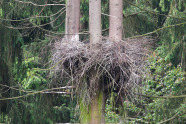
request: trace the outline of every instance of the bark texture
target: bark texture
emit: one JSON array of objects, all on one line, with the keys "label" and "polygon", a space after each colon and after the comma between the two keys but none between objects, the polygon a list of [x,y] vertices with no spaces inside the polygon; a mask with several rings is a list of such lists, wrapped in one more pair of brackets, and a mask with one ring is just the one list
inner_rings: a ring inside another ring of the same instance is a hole
[{"label": "bark texture", "polygon": [[80,17],[80,0],[67,0],[66,9],[66,26],[65,24],[66,32],[66,36],[67,40],[77,40],[78,42],[79,38],[79,33],[78,35],[79,31]]},{"label": "bark texture", "polygon": [[[89,111],[90,113],[90,117],[89,124],[99,124],[104,123],[104,94],[101,83],[100,76],[98,75],[98,71],[96,68],[92,68],[94,69],[90,70],[90,78],[91,80],[90,83],[93,83],[89,85],[95,85],[93,86],[97,89],[96,90],[95,94],[93,94],[93,98],[90,106],[91,106]],[[101,6],[101,0],[89,0],[89,24],[90,40],[91,50],[95,51],[95,52],[99,51],[98,43],[101,42]],[[92,81],[93,80],[95,81]]]},{"label": "bark texture", "polygon": [[104,107],[103,109],[104,105],[103,107],[104,99],[104,95],[103,90],[98,90],[98,91],[93,100],[92,99],[91,108],[90,124],[102,124],[106,123],[104,121],[104,112],[103,114]]},{"label": "bark texture", "polygon": [[109,22],[110,23],[109,26],[110,26],[109,29],[109,37],[116,40],[122,40],[123,28],[123,0],[109,0],[109,9],[110,13]]},{"label": "bark texture", "polygon": [[89,25],[90,41],[91,45],[93,46],[101,41],[101,0],[89,0]]},{"label": "bark texture", "polygon": [[104,123],[104,103],[105,99],[103,90],[102,86],[102,82],[101,82],[99,74],[96,68],[95,70],[94,67],[91,71],[90,78],[91,79],[91,83],[94,83],[90,85],[94,85],[95,89],[96,87],[96,91],[95,94],[92,95],[94,95],[91,103],[90,114],[91,114],[90,117],[90,122],[88,123],[93,124],[99,124]]}]

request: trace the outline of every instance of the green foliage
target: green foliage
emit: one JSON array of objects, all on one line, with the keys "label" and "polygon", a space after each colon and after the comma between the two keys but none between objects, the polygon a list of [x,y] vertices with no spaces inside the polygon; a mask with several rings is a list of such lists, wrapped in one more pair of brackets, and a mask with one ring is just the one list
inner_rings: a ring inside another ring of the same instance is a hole
[{"label": "green foliage", "polygon": [[185,82],[185,76],[184,78],[185,73],[181,71],[181,67],[179,65],[175,68],[176,67],[172,67],[172,63],[169,61],[163,58],[162,58],[156,54],[154,54],[149,58],[149,62],[150,64],[148,74],[149,74],[146,78],[146,84],[148,87],[149,88],[145,89],[153,94],[164,95],[168,94],[177,95],[183,90],[183,85],[182,87],[184,80]]},{"label": "green foliage", "polygon": [[[174,27],[167,29],[165,29],[162,33],[161,31],[160,41],[162,44],[163,45],[159,47],[159,52],[162,52],[162,56],[165,57],[165,60],[170,60],[173,65],[176,66],[182,62],[180,61],[185,61],[186,59],[184,55],[183,57],[183,53],[185,52],[184,48],[186,47],[185,42],[185,37],[184,35],[186,31],[185,25],[181,25],[181,26]],[[164,23],[164,26],[173,25],[179,23],[185,22],[185,20],[182,20],[186,18],[185,12],[185,6],[183,1],[181,0],[169,0],[169,3],[171,4],[166,4],[163,6],[168,6],[169,8],[169,10],[167,10],[168,14],[171,15],[178,17],[179,17],[179,19],[173,18],[167,18]],[[183,66],[183,63],[182,64]]]},{"label": "green foliage", "polygon": [[113,93],[111,93],[111,95],[109,99],[107,99],[105,109],[105,122],[108,123],[119,123],[120,116],[118,116],[120,115],[116,113],[116,110],[118,110],[118,108],[115,108],[115,104],[114,100],[117,94]]},{"label": "green foliage", "polygon": [[[49,53],[50,49],[47,49],[42,56],[40,51],[47,46],[50,40],[45,37],[45,35],[52,35],[52,32],[64,32],[65,28],[64,20],[65,18],[65,13],[60,16],[61,12],[51,17],[50,15],[52,15],[61,10],[64,6],[49,6],[41,7],[30,4],[25,4],[10,0],[7,1],[3,0],[0,4],[0,35],[0,83],[13,87],[19,88],[18,91],[13,90],[5,90],[9,92],[0,92],[0,97],[13,97],[28,94],[21,91],[38,91],[52,87],[50,83],[51,79],[48,72],[36,68],[46,68],[45,63],[49,62],[50,53]],[[107,123],[118,123],[121,118],[132,123],[157,123],[175,117],[175,119],[170,120],[170,123],[183,123],[186,104],[185,103],[185,98],[170,98],[164,99],[160,96],[177,96],[185,94],[185,65],[186,59],[185,54],[186,42],[185,44],[186,25],[177,26],[165,29],[155,34],[158,40],[158,46],[153,55],[147,61],[148,66],[144,76],[143,74],[144,80],[139,93],[147,96],[135,96],[134,99],[130,98],[124,99],[123,107],[118,107],[114,101],[117,94],[112,93],[106,102],[105,113],[105,119]],[[0,123],[65,123],[70,122],[74,123],[79,121],[79,111],[75,109],[76,104],[76,100],[72,101],[69,96],[63,96],[55,94],[36,94],[38,95],[28,97],[21,99],[9,101],[5,105],[0,103],[0,111],[3,106],[3,112],[0,112]],[[123,12],[124,16],[124,32],[126,37],[147,33],[161,27],[178,24],[185,22],[186,16],[185,12],[186,2],[183,0],[127,0],[135,5],[124,2],[124,8]],[[87,32],[88,28],[89,15],[88,10],[89,9],[88,0],[81,0],[81,12],[82,16],[80,20],[84,26],[82,30]],[[102,14],[102,29],[109,29],[109,17]],[[102,13],[109,14],[108,0],[102,0]],[[46,0],[30,0],[31,2],[42,5],[46,3]],[[27,26],[35,26],[40,25],[48,23],[48,24],[39,28],[27,28]],[[19,27],[22,29],[9,29],[1,25]],[[65,1],[57,0],[56,1],[65,5]],[[55,1],[48,0],[48,4],[53,4]],[[102,35],[108,35],[108,31],[104,31]],[[35,18],[35,16],[49,16],[47,17],[39,17]],[[155,14],[152,12],[156,12],[164,15]],[[120,113],[121,115],[123,110],[123,116],[120,117]],[[8,21],[13,19],[18,21]],[[166,17],[166,15],[171,16],[175,17]]]},{"label": "green foliage", "polygon": [[[74,123],[79,121],[79,111],[75,108],[76,102],[69,99],[72,99],[69,97],[60,97],[58,100],[61,104],[60,106],[54,106],[53,109],[53,118],[51,118],[53,122],[60,123],[65,123],[69,122]],[[56,102],[56,104],[58,104],[60,103],[57,103],[57,100]],[[62,101],[64,102],[61,102]]]},{"label": "green foliage", "polygon": [[83,23],[85,23],[89,21],[89,17],[88,19],[89,15],[88,17],[89,13],[89,6],[88,5],[89,1],[87,0],[81,0],[80,9],[82,17],[80,18],[80,22]]},{"label": "green foliage", "polygon": [[[27,77],[23,79],[23,81],[21,83],[25,90],[26,89],[32,89],[37,90],[35,89],[39,90],[43,89],[47,86],[45,85],[43,84],[46,84],[48,81],[44,78],[46,78],[46,73],[42,71],[34,70],[27,69],[26,75]],[[41,85],[44,85],[44,86],[41,87]]]},{"label": "green foliage", "polygon": [[[102,19],[101,17],[102,21],[102,30],[104,30],[102,35],[108,35],[109,23],[109,17],[105,15],[102,15]],[[102,0],[101,3],[102,1],[101,5],[102,3],[101,11],[102,13],[110,15],[109,14],[109,0]]]},{"label": "green foliage", "polygon": [[[41,59],[36,51],[41,48],[39,48],[38,49],[37,44],[43,45],[42,44],[46,45],[45,41],[44,43],[40,42],[41,43],[35,43],[35,46],[33,42],[31,45],[24,45],[22,48],[24,54],[23,55],[23,59],[21,65],[20,64],[18,69],[17,66],[17,62],[15,62],[15,64],[13,72],[15,76],[14,81],[19,82],[24,89],[27,90],[38,90],[45,89],[47,86],[48,81],[47,78],[48,73],[45,71],[38,70],[34,69],[41,65],[40,60],[41,62]],[[36,52],[33,52],[33,46],[35,50],[34,51]],[[31,49],[28,48],[30,47]]]},{"label": "green foliage", "polygon": [[[171,96],[177,96],[183,95],[186,93],[185,90],[185,72],[182,71],[180,66],[174,67],[171,63],[170,61],[166,60],[160,56],[156,53],[155,53],[150,57],[148,58],[147,63],[149,65],[146,70],[144,77],[143,86],[138,89],[132,89],[136,92],[134,92],[136,95],[132,100],[130,96],[124,101],[123,112],[123,118],[125,122],[127,121],[130,123],[158,123],[166,120],[171,123],[182,123],[184,120],[185,109],[184,107],[186,106],[184,97],[182,98],[171,98]],[[162,98],[162,96],[170,96],[169,98]],[[142,96],[140,95],[143,94]]]},{"label": "green foliage", "polygon": [[[169,96],[174,95],[172,96],[177,96],[181,95],[185,93],[184,89],[185,85],[185,72],[182,72],[180,66],[174,67],[172,67],[172,64],[167,59],[167,61],[156,54],[155,54],[149,58],[149,66],[144,84],[144,94],[148,94],[150,96]],[[151,97],[150,102],[144,101],[142,102],[146,104],[146,112],[144,117],[143,117],[145,121],[156,123],[170,118],[176,114],[179,113],[178,115],[179,119],[176,119],[171,122],[175,122],[174,123],[182,122],[183,117],[182,116],[185,111],[183,110],[183,106],[185,106],[184,102],[184,98],[164,99],[159,98],[155,98]]]},{"label": "green foliage", "polygon": [[124,106],[126,106],[127,111],[130,112],[132,113],[130,114],[134,113],[138,113],[142,111],[142,109],[133,103],[129,101],[124,101]]},{"label": "green foliage", "polygon": [[105,112],[106,110],[105,115],[105,119],[106,123],[118,123],[119,121],[120,116],[117,114],[115,114],[117,113],[112,110],[114,108],[112,106],[107,103],[106,105]]},{"label": "green foliage", "polygon": [[[124,35],[125,37],[129,37],[141,34],[145,34],[145,33],[153,31],[156,27],[157,17],[150,13],[150,11],[156,11],[156,8],[154,8],[153,10],[151,2],[150,4],[149,1],[139,0],[140,1],[135,1],[131,4],[134,4],[132,5],[127,2],[125,2],[124,7],[123,13],[124,15]],[[148,11],[143,11],[146,10]]]},{"label": "green foliage", "polygon": [[[74,110],[75,102],[70,102],[72,103],[67,105],[67,102],[68,104],[70,98],[69,96],[65,97],[56,94],[54,98],[52,95],[44,94],[38,94],[36,95],[27,97],[21,100],[14,100],[14,102],[10,104],[10,108],[8,115],[8,120],[5,122],[13,123],[18,122],[23,123],[52,123],[57,122],[59,123],[74,122],[78,120],[78,116],[77,118]],[[21,64],[18,69],[17,66],[18,62],[16,60],[15,64],[14,69],[13,71],[15,84],[20,85],[22,89],[21,88],[19,92],[13,91],[12,90],[12,94],[19,96],[20,95],[25,95],[25,93],[21,91],[26,91],[24,92],[30,91],[34,92],[35,91],[39,91],[50,88],[47,86],[51,83],[50,82],[48,75],[49,71],[44,71],[40,69],[45,61],[49,61],[47,56],[45,60],[39,56],[41,56],[40,51],[40,50],[42,46],[46,46],[49,40],[44,40],[42,41],[33,43],[22,46],[23,54],[23,59]],[[48,55],[47,51],[45,54]]]},{"label": "green foliage", "polygon": [[169,10],[168,6],[169,8],[170,2],[169,1],[171,0],[160,0],[159,5],[160,6],[162,11],[168,11]]},{"label": "green foliage", "polygon": [[0,9],[0,17],[4,16],[3,15],[2,9]]},{"label": "green foliage", "polygon": [[[51,15],[59,11],[63,7],[59,6],[55,6],[37,7],[30,4],[23,4],[18,2],[12,1],[7,2],[3,2],[2,5],[0,1],[0,17],[8,19],[5,22],[0,20],[0,24],[11,26],[20,27],[22,28],[18,30],[13,30],[0,26],[0,35],[1,33],[0,42],[1,46],[0,47],[0,66],[4,70],[0,69],[0,77],[7,77],[0,80],[0,84],[6,82],[6,86],[15,87],[19,90],[7,90],[5,94],[0,93],[1,97],[10,97],[26,95],[28,91],[38,91],[49,88],[50,79],[48,71],[43,71],[39,69],[33,69],[36,68],[42,68],[45,63],[49,61],[49,53],[48,44],[50,40],[45,37],[45,34],[49,32],[45,31],[45,30],[55,31],[59,31],[64,32],[64,22],[61,26],[61,23],[65,16],[64,14],[58,18],[58,14],[50,18]],[[1,100],[0,103],[0,123],[41,123],[74,122],[78,120],[78,116],[75,118],[75,102],[71,102],[71,104],[66,103],[65,98],[60,95],[53,96],[48,94],[37,94],[37,95],[15,100],[6,103],[5,106],[1,106]],[[50,24],[40,27],[46,30],[37,28],[27,28],[27,26],[31,26],[29,27],[40,25],[46,23]],[[30,1],[37,4],[44,4],[47,2],[43,0],[38,1],[34,0]],[[23,21],[8,21],[11,20],[20,20],[25,18],[30,18]],[[35,18],[36,14],[38,16],[49,16],[47,17],[41,17]],[[51,25],[50,21],[55,20]],[[50,25],[54,26],[52,30]],[[53,3],[49,0],[48,3]],[[1,109],[3,109],[3,114],[1,110]]]}]

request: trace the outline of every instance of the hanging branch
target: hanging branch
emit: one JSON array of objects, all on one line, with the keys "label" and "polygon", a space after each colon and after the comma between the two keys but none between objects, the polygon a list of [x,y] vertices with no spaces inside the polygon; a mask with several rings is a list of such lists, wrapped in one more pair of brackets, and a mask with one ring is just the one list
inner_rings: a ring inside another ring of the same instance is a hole
[{"label": "hanging branch", "polygon": [[136,95],[142,96],[150,98],[161,98],[165,99],[170,98],[185,98],[186,96],[186,95],[174,96],[156,96],[148,95],[133,93]]},{"label": "hanging branch", "polygon": [[25,4],[31,4],[31,5],[40,7],[47,6],[65,6],[65,4],[48,4],[40,5],[29,1],[29,2],[22,1],[16,0],[14,1]]},{"label": "hanging branch", "polygon": [[158,123],[158,124],[162,124],[168,122],[181,116],[186,114],[186,113],[184,113],[179,116],[178,117],[179,113],[178,111],[174,116],[164,121]]},{"label": "hanging branch", "polygon": [[[60,87],[48,89],[43,90],[29,93],[25,95],[15,97],[5,98],[1,98],[0,101],[9,100],[13,100],[22,98],[33,95],[45,93],[51,93],[49,92],[53,93],[56,92],[52,90],[68,89],[76,88],[73,86],[66,86],[64,87]],[[70,94],[70,92],[63,92],[63,94]]]},{"label": "hanging branch", "polygon": [[31,20],[29,19],[43,18],[50,18],[58,14],[63,10],[66,8],[64,7],[57,12],[49,16],[41,16],[37,15],[27,18],[17,20],[15,19],[8,19],[0,18],[0,20],[5,21],[17,22]]},{"label": "hanging branch", "polygon": [[123,0],[125,1],[131,5],[136,7],[144,11],[148,12],[152,14],[165,16],[168,17],[174,18],[182,20],[186,20],[186,18],[181,18],[170,15],[167,15],[156,12],[145,9],[142,8],[132,3],[127,0]]},{"label": "hanging branch", "polygon": [[182,22],[184,23],[181,23],[173,25],[166,26],[153,31],[145,34],[135,36],[131,37],[128,38],[131,39],[142,37],[145,36],[156,33],[157,32],[165,29],[168,28],[174,27],[186,24],[186,22]]}]

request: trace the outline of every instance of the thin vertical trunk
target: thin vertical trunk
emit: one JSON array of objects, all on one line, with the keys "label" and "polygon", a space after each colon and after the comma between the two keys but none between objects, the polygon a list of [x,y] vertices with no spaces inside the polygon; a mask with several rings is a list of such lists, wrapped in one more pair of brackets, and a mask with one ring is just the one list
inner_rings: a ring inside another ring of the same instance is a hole
[{"label": "thin vertical trunk", "polygon": [[184,36],[183,37],[183,38],[181,42],[182,51],[181,55],[182,53],[181,58],[181,65],[182,71],[186,71],[186,57],[185,53],[186,53],[185,47]]},{"label": "thin vertical trunk", "polygon": [[[121,41],[123,37],[123,0],[109,0],[109,9],[110,13],[109,20],[109,37],[113,40],[117,42]],[[126,115],[126,111],[124,111],[124,118]],[[122,101],[121,104],[122,106]]]},{"label": "thin vertical trunk", "polygon": [[80,16],[80,0],[67,0],[66,9],[66,26],[65,24],[66,32],[66,36],[67,40],[75,40],[79,41],[79,32]]},{"label": "thin vertical trunk", "polygon": [[[97,45],[100,41],[101,42],[101,7],[101,0],[89,0],[89,25],[90,39],[91,51],[92,49],[95,53],[99,49]],[[91,71],[91,75],[90,75],[93,80],[95,77],[95,82],[93,82],[97,91],[95,96],[92,97],[94,97],[91,103],[91,112],[90,119],[89,123],[92,124],[97,124],[104,123],[103,120],[104,122],[103,103],[103,95],[104,93],[102,87],[101,89],[101,84],[100,77],[97,75],[98,71],[97,69],[92,69]]]},{"label": "thin vertical trunk", "polygon": [[109,30],[109,37],[115,40],[122,40],[123,28],[123,0],[109,0],[109,9],[110,11],[109,24],[110,22],[109,27],[110,25]]},{"label": "thin vertical trunk", "polygon": [[101,41],[101,0],[89,0],[89,25],[90,41],[91,45],[93,46]]},{"label": "thin vertical trunk", "polygon": [[[95,81],[90,81],[91,85],[93,85],[96,89],[95,95],[94,95],[90,104],[88,107],[88,111],[87,115],[83,116],[81,116],[81,123],[98,124],[104,123],[104,94],[100,78],[98,75],[98,70],[94,68],[93,67],[91,71],[90,69],[90,80],[94,80]],[[100,41],[101,43],[101,0],[89,0],[89,23],[90,41],[91,49],[93,52],[97,52],[99,49],[97,45]],[[84,110],[86,109],[82,109],[80,110]],[[84,113],[84,114],[86,113],[82,112],[80,113]]]}]

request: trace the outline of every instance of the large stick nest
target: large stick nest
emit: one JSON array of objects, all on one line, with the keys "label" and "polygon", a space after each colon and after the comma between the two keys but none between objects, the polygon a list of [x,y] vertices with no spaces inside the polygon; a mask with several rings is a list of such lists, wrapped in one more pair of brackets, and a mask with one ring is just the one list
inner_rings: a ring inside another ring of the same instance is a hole
[{"label": "large stick nest", "polygon": [[[140,84],[140,71],[143,66],[144,57],[148,54],[148,47],[152,40],[146,36],[142,38],[134,39],[129,39],[125,41],[116,42],[105,37],[97,46],[99,46],[99,49],[95,51],[90,48],[90,44],[85,43],[77,41],[67,41],[63,39],[57,40],[55,43],[52,56],[52,66],[54,70],[56,79],[58,79],[58,85],[72,85],[76,87],[75,93],[76,93],[82,98],[86,101],[90,101],[91,98],[94,94],[98,87],[97,86],[96,77],[100,78],[102,83],[103,89],[106,90],[110,89],[111,87],[117,90],[119,94],[128,91],[133,87]],[[92,70],[96,70],[97,74],[95,78],[91,76]]]}]

